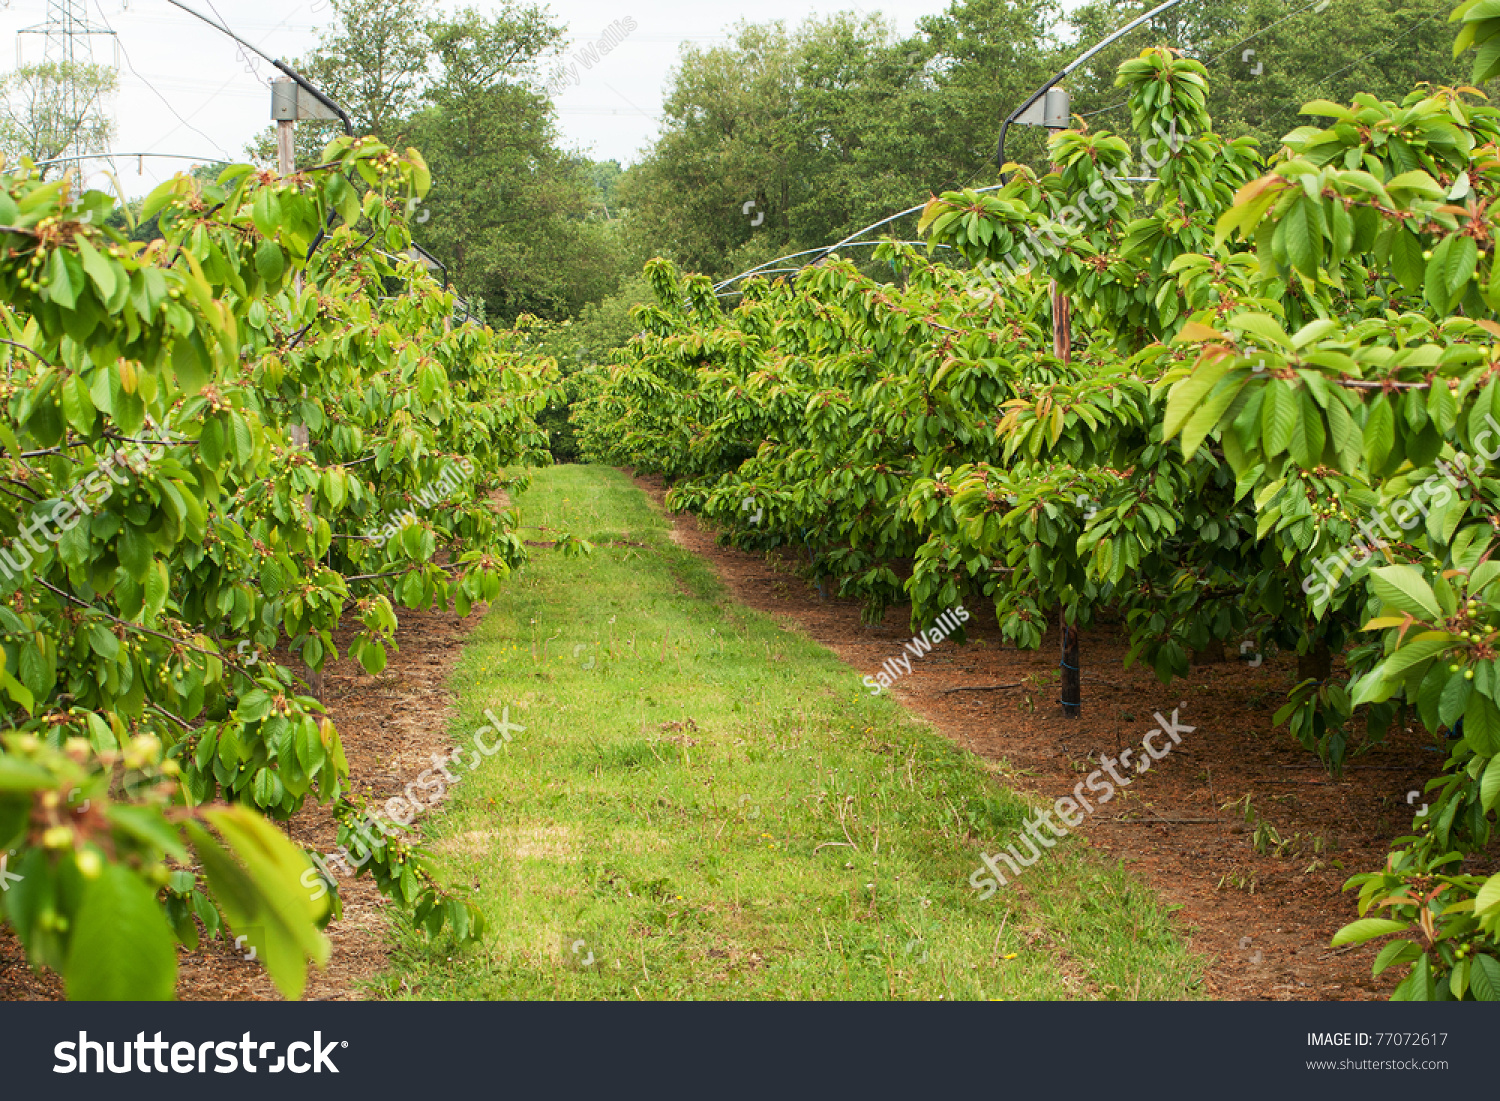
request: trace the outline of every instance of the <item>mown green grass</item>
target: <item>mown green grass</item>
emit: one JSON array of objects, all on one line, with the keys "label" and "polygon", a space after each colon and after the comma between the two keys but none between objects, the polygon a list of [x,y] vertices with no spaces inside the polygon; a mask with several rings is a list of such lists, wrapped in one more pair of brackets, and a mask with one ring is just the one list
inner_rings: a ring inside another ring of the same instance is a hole
[{"label": "mown green grass", "polygon": [[982,842],[992,850],[1023,824],[1024,801],[1001,789],[982,762],[860,684],[860,675],[818,645],[733,602],[707,564],[670,542],[666,523],[643,494],[612,469],[571,466],[541,470],[520,503],[535,541],[573,531],[597,545],[591,558],[573,561],[539,548],[530,567],[512,579],[468,645],[453,678],[459,711],[452,734],[467,745],[487,708],[526,729],[471,773],[423,827],[447,882],[470,892],[489,922],[483,947],[461,951],[402,926],[385,989],[396,996],[428,998],[936,998],[1192,997],[1200,981],[1199,964],[1172,932],[1160,901],[1123,873],[1066,841],[988,902],[967,884]]}]

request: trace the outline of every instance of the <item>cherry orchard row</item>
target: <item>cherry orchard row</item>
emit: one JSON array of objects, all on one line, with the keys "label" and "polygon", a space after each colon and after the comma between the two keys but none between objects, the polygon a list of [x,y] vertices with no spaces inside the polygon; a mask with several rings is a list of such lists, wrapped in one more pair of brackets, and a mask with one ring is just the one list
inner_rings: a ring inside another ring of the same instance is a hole
[{"label": "cherry orchard row", "polygon": [[[1486,587],[1499,481],[1460,479],[1451,495],[1340,588],[1305,586],[1316,562],[1348,544],[1359,523],[1425,482],[1440,459],[1457,470],[1496,399],[1490,203],[1500,179],[1500,114],[1467,91],[1419,89],[1401,103],[1312,104],[1305,110],[1326,123],[1298,128],[1269,162],[1249,142],[1220,139],[1206,113],[1201,65],[1153,48],[1122,67],[1135,135],[1066,131],[1052,139],[1053,170],[1040,178],[1019,167],[1002,191],[949,193],[929,203],[922,228],[975,265],[967,272],[933,263],[903,245],[883,247],[901,273],[896,285],[879,285],[838,261],[806,271],[793,283],[752,283],[733,312],[724,313],[707,284],[655,262],[648,270],[660,298],[617,365],[586,380],[576,418],[587,453],[660,471],[677,482],[670,500],[714,519],[738,546],[795,546],[817,580],[863,600],[870,619],[907,597],[919,627],[953,604],[989,599],[1009,640],[1036,647],[1055,608],[1073,633],[1105,611],[1124,620],[1132,649],[1164,682],[1187,673],[1189,651],[1252,640],[1257,652],[1296,651],[1302,679],[1277,717],[1334,771],[1382,737],[1399,707],[1415,708],[1448,761],[1430,811],[1392,851],[1388,871],[1356,879],[1366,917],[1340,933],[1340,943],[1399,931],[1376,965],[1410,964],[1399,997],[1500,997],[1500,878],[1480,875],[1500,795],[1500,689]],[[1138,195],[1120,178],[1132,141],[1177,134],[1159,179]],[[1060,218],[1082,195],[1114,197],[1103,218]],[[1025,240],[1053,243],[1029,269],[1004,262]],[[1398,637],[1419,650],[1391,656]]]},{"label": "cherry orchard row", "polygon": [[[287,820],[311,796],[352,821],[347,762],[336,729],[298,678],[339,657],[334,632],[354,629],[346,651],[373,673],[383,669],[400,607],[469,607],[491,597],[525,555],[512,513],[491,506],[493,493],[516,482],[509,468],[542,461],[547,440],[534,421],[556,382],[552,364],[521,362],[491,330],[451,324],[454,302],[417,264],[406,262],[405,211],[429,186],[424,161],[367,139],[338,139],[316,167],[286,178],[234,165],[210,185],[179,176],[149,196],[141,216],[158,214],[163,238],[142,247],[105,226],[113,199],[21,173],[0,177],[0,323],[6,378],[0,385],[0,541],[9,553],[0,583],[0,694],[9,728],[0,734],[0,851],[15,850],[1,906],[34,963],[61,971],[71,997],[171,997],[179,942],[196,945],[199,924],[244,935],[284,994],[301,992],[308,962],[327,961],[325,926],[337,904],[298,882],[313,864],[265,819]],[[445,923],[470,940],[481,932],[478,914],[443,890],[408,843],[383,839],[365,870],[436,933]],[[244,657],[248,648],[262,656],[282,647],[302,670]],[[426,508],[433,484],[443,486],[442,508]],[[105,470],[110,493],[85,483]],[[68,520],[39,529],[38,517]]]}]

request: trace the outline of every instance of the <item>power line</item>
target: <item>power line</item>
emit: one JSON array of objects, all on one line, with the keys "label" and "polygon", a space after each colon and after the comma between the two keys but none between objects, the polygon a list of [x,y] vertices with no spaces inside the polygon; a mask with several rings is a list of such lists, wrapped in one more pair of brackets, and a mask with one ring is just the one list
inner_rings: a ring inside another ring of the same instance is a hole
[{"label": "power line", "polygon": [[[236,52],[238,57],[246,63],[246,71],[253,75],[266,90],[270,90],[270,85],[259,73],[258,65],[251,59],[242,46],[237,45]],[[221,24],[227,31],[227,23],[223,16],[218,11],[212,0],[207,0],[208,5]]]},{"label": "power line", "polygon": [[[149,78],[157,90],[188,93],[202,93],[206,91],[217,97],[252,98],[263,103],[266,98],[264,89],[243,87],[228,89],[216,85],[209,81],[160,77],[156,76]],[[144,82],[128,77],[123,83],[131,87],[145,87]]]},{"label": "power line", "polygon": [[[1419,20],[1408,29],[1347,65],[1318,78],[1313,84],[1314,89],[1322,87],[1326,81],[1330,80],[1396,43],[1408,36],[1425,23],[1435,19],[1438,13],[1434,12]],[[1293,17],[1289,16],[1238,42],[1233,47],[1215,56],[1205,67],[1221,59],[1236,48]],[[1108,107],[1080,115],[1084,119],[1125,105],[1129,100],[1123,100]],[[1310,9],[1325,4],[1326,0],[1317,1],[1293,15],[1300,14]],[[1287,108],[1272,116],[1272,120],[1283,117],[1291,109]],[[1300,110],[1300,105],[1295,109]]]},{"label": "power line", "polygon": [[[807,262],[804,267],[819,263],[825,257],[840,248],[851,245],[867,233],[924,209],[925,204],[906,209],[870,225],[850,235],[833,245],[826,248],[809,250],[805,253],[796,253],[789,257],[782,257],[775,261],[771,261],[772,264],[788,259],[814,252],[819,253],[815,260]],[[1221,59],[1234,49],[1288,20],[1304,13],[1309,10],[1326,4],[1326,0],[1314,0],[1311,3],[1279,21],[1259,30],[1213,58],[1208,64],[1211,64]],[[1061,75],[1065,75],[1073,70],[1095,53],[1104,45],[1108,45],[1109,39],[1103,44],[1095,47],[1070,65]],[[1117,38],[1129,33],[1136,26],[1144,22],[1158,12],[1151,12],[1137,20],[1135,24],[1128,26],[1122,30],[1114,32],[1111,38]],[[743,277],[760,269],[751,269],[751,272],[743,273],[732,278],[719,286],[725,287]],[[997,190],[1005,185],[1001,184],[979,189],[981,192]],[[969,177],[969,184],[984,169],[983,165]],[[1002,130],[1001,143],[1002,150],[1004,145],[1004,133]],[[1106,108],[1091,114],[1097,114],[1113,108]],[[1161,5],[1159,11],[1165,9],[1171,5]],[[1054,77],[1052,83],[1056,83],[1061,77]],[[1116,108],[1122,104],[1115,104]],[[1051,86],[1049,83],[1044,89]],[[777,269],[778,272],[786,269]]]},{"label": "power line", "polygon": [[[728,294],[743,294],[741,291],[724,291],[730,284],[753,275],[767,276],[766,275],[801,271],[813,262],[794,268],[771,268],[776,264],[812,254],[826,252],[824,248],[815,248],[781,256],[717,284],[712,288],[717,292],[716,297],[724,297]],[[876,247],[888,243],[910,246],[919,246],[928,242],[916,241],[896,241],[860,242],[847,240],[841,243],[844,247]],[[953,250],[951,246],[938,243],[937,247]]]},{"label": "power line", "polygon": [[643,110],[632,105],[629,109],[611,108],[601,106],[581,107],[570,107],[558,106],[553,109],[559,114],[597,116],[620,116],[643,117],[657,121],[661,121],[656,117]]},{"label": "power line", "polygon": [[[221,23],[217,24],[182,4],[178,3],[176,5],[191,14],[215,27],[233,39],[242,46],[247,46],[252,50],[261,56],[272,62],[284,71],[289,72],[284,65],[269,58],[253,44],[246,42]],[[233,77],[226,81],[213,93],[208,97],[210,98],[189,115],[189,118],[194,117],[208,106],[213,99],[224,93],[231,83],[236,79]],[[263,44],[278,29],[289,21],[291,17],[301,10],[300,6],[292,11],[282,20],[271,29],[261,40]],[[156,141],[158,142],[163,141],[176,132],[176,127],[173,130],[169,131]],[[177,115],[180,123],[196,130],[194,127],[179,115]],[[169,0],[169,2],[174,2],[174,0]],[[231,160],[234,158],[227,158]]]},{"label": "power line", "polygon": [[21,61],[21,37],[37,33],[44,37],[44,63],[59,67],[65,72],[55,93],[71,128],[61,152],[73,151],[86,152],[89,144],[105,141],[111,122],[108,111],[101,106],[104,88],[97,85],[90,94],[84,85],[96,82],[81,80],[72,69],[80,65],[90,72],[97,72],[93,44],[95,37],[111,37],[115,43],[115,65],[118,66],[119,48],[118,37],[113,30],[90,23],[87,13],[87,0],[48,0],[47,22],[17,31],[17,66]]},{"label": "power line", "polygon": [[95,0],[95,5],[104,24],[114,36],[127,66],[132,74],[146,85],[178,120],[181,125],[185,126],[225,153],[224,159],[229,162],[234,159],[211,136],[194,126],[181,116],[169,100],[136,70],[131,60],[129,53],[114,30],[103,10],[100,0]]},{"label": "power line", "polygon": [[[322,25],[310,24],[297,24],[289,22],[291,15],[286,20],[276,23],[256,21],[241,21],[239,25],[244,29],[274,31],[283,28],[290,31],[311,32],[324,29]],[[169,15],[157,15],[144,12],[130,11],[121,22],[154,24],[169,26],[182,26],[180,18]]]},{"label": "power line", "polygon": [[[1320,78],[1315,82],[1314,87],[1320,87],[1325,82],[1345,72],[1378,53],[1394,45],[1398,42],[1408,37],[1420,27],[1434,19],[1440,13],[1434,12],[1419,20],[1406,30],[1395,37],[1358,58],[1353,62]],[[819,250],[807,250],[811,252],[820,252],[819,257],[805,266],[809,266],[820,261],[823,257],[839,248],[850,244],[866,233],[903,217],[908,216],[924,208],[921,206],[916,206],[900,212],[872,225],[860,230],[832,246]],[[1318,7],[1322,0],[1318,0],[1295,14],[1300,14],[1314,7]],[[1231,49],[1216,56],[1213,60],[1217,61],[1236,48],[1231,46]],[[744,276],[742,274],[720,285],[725,286]],[[982,191],[996,190],[997,186],[978,189]],[[1248,37],[1235,45],[1239,46],[1250,40]],[[1284,111],[1272,118],[1278,118],[1287,113]],[[1262,33],[1272,28],[1269,26],[1256,34]],[[1287,20],[1293,17],[1288,15]]]},{"label": "power line", "polygon": [[[675,44],[689,42],[730,42],[735,40],[732,35],[674,35],[666,34],[644,35],[632,31],[621,41],[658,44]],[[598,36],[578,35],[570,35],[565,41],[565,45],[572,46],[580,43],[596,41]]]},{"label": "power line", "polygon": [[[970,176],[963,188],[968,187],[987,167],[992,159],[1002,170],[1000,178],[1004,182],[1007,175],[1003,172],[1004,150],[1008,131],[1013,122],[1052,88],[1087,61],[1116,41],[1122,39],[1155,17],[1175,7],[1180,0],[1169,0],[1140,16],[1130,23],[1114,31],[1105,39],[1078,56],[1005,120],[1001,128],[996,155],[992,158],[986,158]],[[1313,0],[1315,4],[1324,0]]]}]

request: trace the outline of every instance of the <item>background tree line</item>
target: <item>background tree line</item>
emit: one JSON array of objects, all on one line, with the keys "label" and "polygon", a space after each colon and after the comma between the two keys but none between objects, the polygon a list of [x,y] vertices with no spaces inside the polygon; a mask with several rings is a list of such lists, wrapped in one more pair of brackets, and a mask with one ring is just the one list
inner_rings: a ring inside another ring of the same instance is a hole
[{"label": "background tree line", "polygon": [[[486,12],[441,13],[427,0],[334,0],[335,21],[300,67],[348,108],[358,131],[420,149],[432,169],[434,185],[414,228],[417,242],[442,260],[459,292],[484,303],[489,319],[507,325],[523,314],[574,324],[555,335],[562,360],[587,358],[630,333],[628,305],[650,297],[638,272],[654,254],[721,278],[782,255],[817,248],[943,190],[996,182],[995,143],[1002,119],[1083,48],[1153,6],[1156,0],[1094,0],[1066,14],[1055,0],[957,0],[903,36],[883,16],[843,13],[800,25],[739,23],[721,47],[685,45],[665,91],[660,136],[626,169],[565,147],[543,77],[565,42],[565,30],[543,6],[511,2]],[[1300,122],[1298,107],[1315,98],[1346,100],[1359,90],[1397,99],[1415,82],[1465,84],[1465,69],[1452,59],[1447,0],[1325,0],[1251,0],[1189,0],[1070,76],[1073,110],[1090,128],[1122,129],[1129,121],[1113,76],[1119,63],[1151,44],[1169,44],[1210,65],[1215,127],[1228,137],[1252,134],[1268,149]],[[1040,165],[1046,135],[1032,127],[1011,129],[1007,156]],[[311,164],[336,127],[327,123],[298,125],[299,163]],[[260,161],[274,163],[274,134],[269,128],[251,151]]]}]

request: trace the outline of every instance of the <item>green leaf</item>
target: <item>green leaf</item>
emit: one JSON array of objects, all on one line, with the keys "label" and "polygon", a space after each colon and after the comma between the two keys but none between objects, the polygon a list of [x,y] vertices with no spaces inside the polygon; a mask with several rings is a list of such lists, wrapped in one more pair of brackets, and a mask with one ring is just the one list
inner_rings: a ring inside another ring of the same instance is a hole
[{"label": "green leaf", "polygon": [[92,434],[96,415],[95,407],[89,392],[89,388],[80,375],[74,374],[61,388],[61,399],[64,416],[72,427],[81,435],[87,437]]},{"label": "green leaf", "polygon": [[0,754],[0,793],[15,792],[29,792],[48,789],[54,786],[57,782],[51,771],[39,765],[11,756]]},{"label": "green leaf", "polygon": [[[35,698],[32,692],[0,664],[0,686],[4,687],[7,693],[15,702],[29,713],[34,713],[35,707]],[[3,790],[4,776],[4,769],[0,767],[0,790]],[[4,757],[0,757],[0,762],[4,761]],[[4,651],[0,651],[2,657]]]},{"label": "green leaf", "polygon": [[45,699],[49,696],[56,680],[55,670],[39,645],[35,643],[22,643],[20,647],[20,678],[36,698]]},{"label": "green leaf", "polygon": [[1469,579],[1469,593],[1473,595],[1478,593],[1488,586],[1500,573],[1500,562],[1492,559],[1484,562],[1475,568]]},{"label": "green leaf", "polygon": [[224,429],[218,418],[211,416],[204,420],[199,439],[199,458],[211,469],[216,470],[221,466],[225,456],[226,437]]},{"label": "green leaf", "polygon": [[1403,227],[1396,231],[1391,243],[1390,258],[1393,272],[1407,293],[1415,295],[1422,290],[1426,269],[1426,263],[1420,237]]},{"label": "green leaf", "polygon": [[169,578],[166,561],[155,559],[146,575],[144,583],[145,604],[143,610],[143,615],[147,622],[154,621],[164,610],[169,592]]},{"label": "green leaf", "polygon": [[282,213],[281,204],[272,187],[264,184],[257,190],[252,206],[252,219],[257,230],[266,238],[274,238],[280,226]]},{"label": "green leaf", "polygon": [[1410,928],[1410,923],[1396,920],[1375,918],[1364,918],[1344,926],[1335,934],[1330,943],[1331,947],[1362,943],[1380,936],[1403,931]]},{"label": "green leaf", "polygon": [[1481,756],[1492,756],[1500,753],[1500,709],[1487,697],[1475,692],[1471,696],[1464,713],[1464,742]]},{"label": "green leaf", "polygon": [[212,362],[201,339],[196,333],[177,339],[172,345],[172,360],[173,372],[178,384],[188,396],[196,395],[211,378]]},{"label": "green leaf", "polygon": [[1239,313],[1233,317],[1234,326],[1240,330],[1258,336],[1268,343],[1275,345],[1290,353],[1296,350],[1293,341],[1284,330],[1280,322],[1269,314],[1255,313]]},{"label": "green leaf", "polygon": [[64,249],[55,249],[45,267],[48,275],[47,295],[53,302],[65,309],[73,309],[76,304],[76,293],[66,261]]},{"label": "green leaf", "polygon": [[116,547],[116,554],[127,573],[138,582],[146,582],[150,574],[153,558],[152,548],[148,537],[138,528],[127,525],[118,536]]},{"label": "green leaf", "polygon": [[113,661],[118,655],[121,643],[114,633],[110,631],[104,623],[95,621],[88,625],[87,634],[90,646],[94,653],[109,661]]},{"label": "green leaf", "polygon": [[1264,386],[1265,398],[1261,410],[1262,444],[1266,459],[1274,458],[1286,450],[1290,441],[1297,417],[1296,407],[1297,401],[1296,393],[1277,380]]},{"label": "green leaf", "polygon": [[252,792],[256,805],[263,808],[273,808],[279,805],[285,794],[285,789],[276,771],[264,767],[257,770],[252,782]]},{"label": "green leaf", "polygon": [[1475,911],[1477,915],[1483,915],[1500,906],[1500,873],[1489,878],[1481,887],[1475,898]]},{"label": "green leaf", "polygon": [[1500,755],[1491,758],[1481,777],[1480,792],[1481,804],[1487,812],[1493,810],[1500,804]]},{"label": "green leaf", "polygon": [[1370,572],[1375,593],[1386,610],[1406,612],[1430,623],[1441,618],[1441,612],[1435,595],[1420,571],[1408,564],[1374,568]]},{"label": "green leaf", "polygon": [[1381,665],[1359,680],[1354,703],[1377,702],[1377,696],[1373,694],[1375,684],[1383,682],[1388,686],[1392,685],[1410,669],[1437,656],[1452,644],[1443,640],[1419,639],[1409,642],[1394,653]]},{"label": "green leaf", "polygon": [[1363,453],[1367,464],[1375,471],[1382,469],[1395,441],[1394,414],[1388,401],[1381,395],[1372,402],[1363,433]]},{"label": "green leaf", "polygon": [[1225,375],[1232,363],[1228,356],[1200,364],[1191,375],[1174,384],[1168,397],[1163,430],[1163,439],[1170,439],[1178,434],[1202,401]]},{"label": "green leaf", "polygon": [[1421,955],[1421,949],[1411,941],[1398,939],[1389,942],[1382,947],[1373,964],[1373,974],[1377,976],[1391,966],[1411,962]]},{"label": "green leaf", "polygon": [[1317,279],[1322,250],[1322,236],[1314,227],[1314,219],[1310,211],[1311,199],[1302,196],[1290,206],[1280,223],[1284,231],[1288,259],[1296,270],[1311,279]]},{"label": "green leaf", "polygon": [[117,285],[115,268],[97,250],[92,247],[86,237],[79,235],[74,237],[84,271],[96,286],[100,299],[106,302],[114,295]]},{"label": "green leaf", "polygon": [[232,930],[247,937],[281,993],[287,998],[299,998],[305,986],[308,961],[325,966],[331,946],[318,927],[328,914],[327,897],[313,901],[313,893],[300,882],[304,873],[314,868],[303,853],[260,816],[241,807],[203,811],[205,818],[221,833],[237,861],[194,822],[187,827],[214,894]]},{"label": "green leaf", "polygon": [[1460,675],[1453,675],[1446,679],[1440,697],[1438,717],[1441,724],[1451,726],[1465,711],[1474,683]]},{"label": "green leaf", "polygon": [[1182,431],[1182,445],[1185,455],[1191,456],[1205,437],[1217,427],[1223,415],[1233,402],[1243,385],[1243,381],[1226,385],[1222,382],[1188,420]]},{"label": "green leaf", "polygon": [[1326,434],[1322,412],[1309,391],[1305,389],[1300,393],[1299,408],[1288,447],[1291,459],[1305,469],[1312,469],[1319,465],[1326,440]]},{"label": "green leaf", "polygon": [[285,257],[281,246],[272,240],[264,240],[258,248],[255,255],[256,268],[262,279],[268,284],[274,287],[279,283],[285,268]]},{"label": "green leaf", "polygon": [[181,179],[175,177],[164,182],[151,191],[143,202],[138,216],[141,221],[146,221],[165,207],[175,196]]},{"label": "green leaf", "polygon": [[122,1001],[171,999],[175,989],[177,959],[172,931],[152,889],[124,866],[108,863],[88,885],[71,933],[70,948],[64,972],[67,995],[72,1000],[99,1000]]},{"label": "green leaf", "polygon": [[1414,190],[1434,200],[1442,200],[1445,196],[1445,192],[1427,171],[1413,170],[1400,173],[1387,181],[1385,185],[1388,192],[1394,192],[1398,190]]},{"label": "green leaf", "polygon": [[12,795],[8,797],[0,796],[0,854],[8,857],[10,852],[24,839],[30,822],[31,806],[31,799]]},{"label": "green leaf", "polygon": [[105,807],[105,814],[112,827],[129,835],[140,843],[159,849],[176,860],[184,862],[189,857],[177,828],[164,818],[160,810],[152,806],[112,803]]},{"label": "green leaf", "polygon": [[1500,960],[1488,955],[1476,954],[1471,957],[1470,989],[1476,1000],[1493,1002],[1500,1001]]},{"label": "green leaf", "polygon": [[369,675],[377,675],[382,672],[386,664],[387,656],[384,645],[378,642],[372,642],[364,647],[359,655],[359,660]]},{"label": "green leaf", "polygon": [[1459,298],[1462,290],[1474,276],[1478,258],[1477,244],[1473,238],[1468,236],[1458,236],[1453,239],[1455,242],[1448,255],[1446,269],[1444,274],[1448,293],[1453,300]]}]

